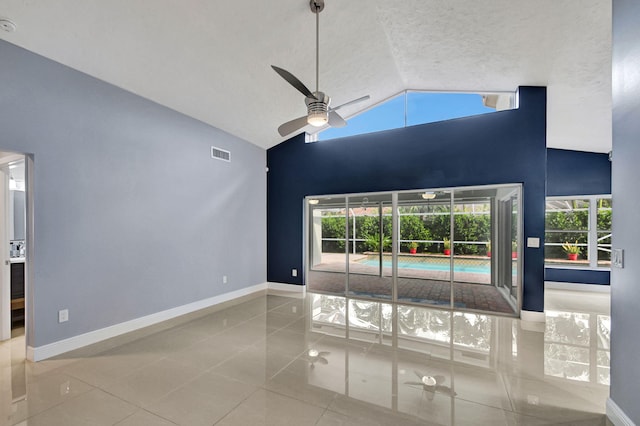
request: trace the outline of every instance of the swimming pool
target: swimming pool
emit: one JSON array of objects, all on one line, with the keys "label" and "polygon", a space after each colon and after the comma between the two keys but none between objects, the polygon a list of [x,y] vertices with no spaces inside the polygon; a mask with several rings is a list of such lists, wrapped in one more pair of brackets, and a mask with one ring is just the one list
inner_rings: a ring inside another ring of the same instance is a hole
[{"label": "swimming pool", "polygon": [[[403,261],[399,256],[398,265],[398,269],[409,269],[431,271],[437,271],[448,272],[450,269],[450,264],[448,259],[423,257],[418,261]],[[454,265],[454,272],[478,273],[483,274],[490,274],[491,270],[489,261],[478,261],[465,259],[456,261]],[[377,267],[379,263],[379,259],[375,258],[369,258],[358,261],[358,263],[369,266],[373,266]],[[383,260],[383,268],[391,268],[392,265],[390,260]],[[463,264],[459,262],[465,262],[468,264]]]}]

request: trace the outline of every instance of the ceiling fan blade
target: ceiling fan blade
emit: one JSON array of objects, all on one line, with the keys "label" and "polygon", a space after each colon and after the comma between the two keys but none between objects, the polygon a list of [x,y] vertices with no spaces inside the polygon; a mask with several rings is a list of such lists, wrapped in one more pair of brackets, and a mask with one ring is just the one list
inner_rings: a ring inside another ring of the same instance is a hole
[{"label": "ceiling fan blade", "polygon": [[281,136],[286,136],[303,128],[307,125],[307,115],[300,117],[285,123],[278,127],[278,131]]},{"label": "ceiling fan blade", "polygon": [[331,110],[335,111],[343,107],[347,106],[360,102],[364,101],[369,99],[371,97],[368,95],[362,97],[348,102],[340,105],[334,108],[331,108]]},{"label": "ceiling fan blade", "polygon": [[333,110],[330,110],[328,114],[328,122],[331,127],[343,127],[347,125],[347,123],[338,113]]},{"label": "ceiling fan blade", "polygon": [[273,65],[270,65],[275,71],[295,88],[307,97],[312,97],[310,98],[318,99],[314,95],[299,79],[289,72],[283,69]]}]

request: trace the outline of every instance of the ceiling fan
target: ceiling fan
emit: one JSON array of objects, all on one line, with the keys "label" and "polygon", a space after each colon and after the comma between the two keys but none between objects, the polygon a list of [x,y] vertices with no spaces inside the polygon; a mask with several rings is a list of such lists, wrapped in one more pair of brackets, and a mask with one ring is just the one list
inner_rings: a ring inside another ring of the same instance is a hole
[{"label": "ceiling fan", "polygon": [[329,107],[331,98],[324,93],[319,91],[319,14],[324,8],[324,0],[310,0],[310,6],[311,10],[316,16],[316,88],[315,92],[311,92],[301,81],[292,74],[284,69],[273,65],[271,67],[290,84],[305,96],[305,103],[307,107],[307,115],[295,119],[287,122],[278,127],[278,131],[281,136],[285,136],[301,129],[308,125],[319,127],[326,125],[333,127],[344,127],[347,123],[336,111],[346,106],[369,99],[368,95],[348,102],[333,108]]}]

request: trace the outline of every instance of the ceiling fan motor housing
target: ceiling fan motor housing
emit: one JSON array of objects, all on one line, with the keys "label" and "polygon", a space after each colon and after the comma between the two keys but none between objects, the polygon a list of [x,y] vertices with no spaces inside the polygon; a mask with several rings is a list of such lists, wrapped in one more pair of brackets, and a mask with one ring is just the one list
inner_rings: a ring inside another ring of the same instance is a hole
[{"label": "ceiling fan motor housing", "polygon": [[316,98],[307,97],[305,100],[307,107],[308,113],[307,115],[308,123],[315,126],[322,126],[328,122],[328,107],[331,99],[322,92],[315,92],[314,95]]}]

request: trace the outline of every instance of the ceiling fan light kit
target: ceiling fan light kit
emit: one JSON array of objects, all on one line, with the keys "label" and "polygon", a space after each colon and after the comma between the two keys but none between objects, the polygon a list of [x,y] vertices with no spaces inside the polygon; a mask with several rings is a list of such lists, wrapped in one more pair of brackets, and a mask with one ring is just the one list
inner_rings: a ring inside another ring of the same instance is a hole
[{"label": "ceiling fan light kit", "polygon": [[311,92],[299,79],[289,72],[279,67],[272,65],[273,70],[305,96],[305,102],[307,109],[307,115],[282,124],[278,129],[281,136],[285,136],[298,131],[309,125],[316,127],[322,127],[326,125],[333,127],[342,127],[347,125],[346,121],[336,112],[339,108],[369,99],[369,95],[351,101],[334,108],[329,107],[331,98],[319,90],[319,15],[325,6],[324,0],[310,0],[310,9],[316,16],[316,88],[315,92]]},{"label": "ceiling fan light kit", "polygon": [[330,98],[321,92],[315,92],[314,94],[316,98],[306,98],[305,101],[308,110],[307,123],[315,127],[320,127],[328,123],[329,119],[328,108]]}]

